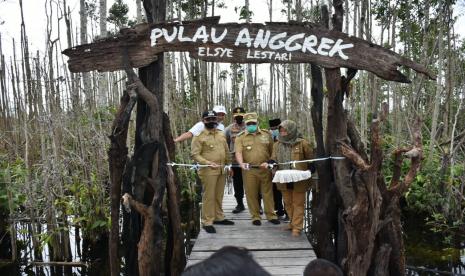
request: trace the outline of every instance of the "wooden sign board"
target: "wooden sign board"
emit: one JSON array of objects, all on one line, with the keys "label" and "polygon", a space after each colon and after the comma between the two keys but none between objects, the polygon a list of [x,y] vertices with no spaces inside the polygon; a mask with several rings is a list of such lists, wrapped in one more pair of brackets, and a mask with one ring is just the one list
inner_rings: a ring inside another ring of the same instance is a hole
[{"label": "wooden sign board", "polygon": [[310,23],[291,23],[239,24],[235,23],[219,24],[219,17],[212,17],[201,21],[196,21],[153,24],[141,24],[129,29],[123,29],[118,36],[109,38],[92,43],[67,49],[63,53],[69,57],[69,67],[72,72],[82,72],[94,70],[105,71],[112,71],[122,69],[122,52],[126,47],[132,66],[137,67],[145,66],[156,60],[157,55],[164,52],[189,52],[191,57],[207,61],[234,63],[314,63],[326,68],[334,68],[343,67],[370,71],[383,79],[402,82],[410,82],[407,78],[397,70],[398,66],[406,66],[426,75],[434,80],[433,75],[423,66],[382,47],[361,39],[349,36],[343,32],[332,31],[320,26]]}]

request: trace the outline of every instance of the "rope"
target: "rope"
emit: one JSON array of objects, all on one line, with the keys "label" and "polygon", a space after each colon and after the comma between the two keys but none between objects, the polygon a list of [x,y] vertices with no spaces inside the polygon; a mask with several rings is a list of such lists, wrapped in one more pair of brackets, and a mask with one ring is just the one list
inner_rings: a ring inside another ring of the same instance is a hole
[{"label": "rope", "polygon": [[[278,163],[268,164],[268,168],[271,169],[275,166],[280,165],[291,165],[294,169],[296,164],[301,163],[307,163],[323,161],[328,159],[339,160],[345,159],[345,157],[336,157],[328,156],[330,157],[319,158],[304,160],[295,160],[286,162]],[[174,167],[175,166],[184,167],[188,167],[193,170],[197,170],[201,168],[208,167],[214,167],[211,165],[193,164],[179,163],[171,162],[166,164],[166,165]],[[223,166],[223,170],[228,171],[232,168],[235,167],[240,167],[240,165],[238,164],[227,164]],[[249,168],[257,168],[261,166],[259,165],[255,165],[246,163],[246,167]]]},{"label": "rope", "polygon": [[274,166],[279,165],[290,165],[294,168],[297,163],[309,163],[322,161],[330,159],[339,160],[345,159],[345,157],[336,157],[328,156],[330,157],[319,158],[304,160],[295,160],[286,162],[270,164]]}]

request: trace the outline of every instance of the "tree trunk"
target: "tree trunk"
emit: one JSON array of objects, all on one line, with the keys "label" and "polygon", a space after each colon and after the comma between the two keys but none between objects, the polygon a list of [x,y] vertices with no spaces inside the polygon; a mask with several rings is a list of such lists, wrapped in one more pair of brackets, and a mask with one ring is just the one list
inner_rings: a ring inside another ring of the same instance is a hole
[{"label": "tree trunk", "polygon": [[[98,75],[98,89],[97,102],[97,106],[101,108],[106,106],[109,104],[107,99],[108,89],[108,73],[104,72],[100,72]],[[107,0],[99,0],[99,18],[100,34],[100,38],[104,38],[107,37]]]},{"label": "tree trunk", "polygon": [[110,267],[111,275],[115,276],[120,274],[120,262],[118,252],[120,242],[119,235],[119,215],[121,192],[122,178],[122,174],[127,161],[127,156],[128,150],[126,144],[129,121],[132,109],[136,102],[136,95],[129,87],[121,99],[121,104],[113,123],[111,135],[109,137],[111,141],[111,145],[108,151],[109,161],[109,167],[111,186],[111,223],[109,249]]},{"label": "tree trunk", "polygon": [[[253,82],[252,69],[252,65],[247,63],[246,67],[247,73],[246,77],[247,81],[246,86],[246,92],[245,96],[246,108],[248,110],[256,110],[255,104],[256,100],[253,96]],[[247,14],[246,23],[250,23],[251,20],[250,15],[250,11],[249,0],[245,0],[245,9],[247,10]]]},{"label": "tree trunk", "polygon": [[142,15],[142,9],[141,0],[136,0],[136,19],[138,24],[143,22]]},{"label": "tree trunk", "polygon": [[[413,180],[419,168],[422,153],[418,119],[413,126],[413,148],[397,150],[393,180],[388,191],[381,170],[381,165],[383,159],[379,125],[386,117],[387,109],[385,105],[381,116],[373,119],[371,126],[370,156],[369,161],[353,123],[349,122],[343,107],[343,101],[351,80],[355,76],[356,70],[347,70],[347,76],[341,77],[340,69],[325,69],[326,83],[328,98],[327,128],[324,148],[322,147],[321,124],[318,120],[318,109],[319,101],[316,86],[312,87],[312,95],[314,102],[313,116],[318,155],[325,152],[327,156],[345,156],[346,160],[332,160],[330,165],[318,164],[319,192],[315,197],[315,217],[314,226],[317,243],[316,251],[317,255],[339,263],[347,275],[403,275],[405,270],[398,198],[405,192]],[[338,223],[331,223],[335,216],[331,210],[326,221],[318,221],[320,206],[324,206],[325,200],[340,198],[340,203],[332,204],[336,209]],[[343,19],[343,0],[332,1],[335,12],[332,17],[333,29],[341,31]],[[403,154],[412,160],[409,171],[401,183],[400,178]],[[338,195],[331,195],[331,179],[335,182]],[[334,240],[336,244],[332,244],[333,239],[325,240],[329,233],[334,233]],[[313,81],[318,80],[316,71],[312,70]],[[328,228],[323,234],[322,227]]]},{"label": "tree trunk", "polygon": [[123,203],[128,210],[130,207],[135,210],[143,217],[144,221],[144,226],[137,246],[138,248],[138,271],[140,276],[145,276],[160,275],[160,267],[156,267],[156,260],[154,259],[155,253],[158,249],[156,245],[155,235],[153,233],[153,229],[156,224],[156,212],[153,205],[147,206],[133,199],[130,195],[126,193],[123,197]]},{"label": "tree trunk", "polygon": [[[87,26],[88,22],[86,5],[85,0],[80,0],[80,43],[85,45],[88,41],[87,37],[88,33]],[[84,93],[86,96],[86,106],[90,109],[88,110],[93,110],[93,102],[91,82],[90,77],[90,73],[86,72],[82,74],[81,72],[83,85]]]},{"label": "tree trunk", "polygon": [[[430,141],[429,145],[427,162],[431,162],[433,158],[433,155],[435,151],[434,148],[436,141],[437,137],[439,110],[441,98],[441,94],[443,89],[442,85],[443,79],[443,73],[444,51],[443,35],[444,27],[444,23],[442,19],[439,19],[438,24],[439,24],[438,41],[438,75],[436,85],[436,90],[434,98],[434,106],[433,108],[432,119],[430,137]],[[439,17],[441,18],[445,14],[442,12]],[[440,9],[443,9],[442,5]]]},{"label": "tree trunk", "polygon": [[[141,98],[138,103],[136,123],[136,154],[147,154],[146,147],[154,151],[148,156],[151,166],[143,169],[147,162],[140,163],[134,157],[132,162],[140,181],[135,181],[133,188],[135,201],[145,206],[145,208],[138,208],[140,213],[144,216],[144,224],[141,239],[136,239],[140,232],[138,227],[130,230],[130,234],[133,238],[129,250],[135,250],[134,242],[138,240],[138,267],[140,275],[160,275],[163,261],[163,239],[164,227],[162,221],[162,203],[166,187],[173,205],[169,208],[170,216],[170,224],[173,231],[173,237],[166,242],[172,245],[174,256],[164,256],[167,258],[172,257],[170,273],[177,273],[184,267],[183,258],[183,249],[180,249],[179,240],[183,240],[180,228],[180,220],[178,206],[178,200],[175,196],[176,192],[170,179],[170,174],[165,164],[169,161],[168,150],[173,148],[172,139],[166,136],[166,131],[169,127],[169,121],[163,119],[163,100],[164,86],[163,82],[164,70],[164,61],[163,54],[160,54],[155,62],[139,70],[140,80],[129,66],[128,56],[126,50],[124,55],[126,71],[129,78],[137,87],[137,92]],[[166,2],[162,0],[143,1],[149,23],[161,22],[165,19],[166,9]],[[139,223],[139,219],[131,215],[131,223]],[[138,174],[138,166],[142,169]],[[129,270],[134,271],[134,268]]]}]

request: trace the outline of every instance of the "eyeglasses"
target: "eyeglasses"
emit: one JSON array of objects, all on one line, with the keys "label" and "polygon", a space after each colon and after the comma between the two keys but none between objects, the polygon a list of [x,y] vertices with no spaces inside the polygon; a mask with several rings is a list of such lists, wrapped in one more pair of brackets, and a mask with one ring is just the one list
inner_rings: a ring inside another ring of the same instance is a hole
[{"label": "eyeglasses", "polygon": [[255,122],[249,122],[245,124],[248,126],[251,125],[257,125],[257,123]]}]

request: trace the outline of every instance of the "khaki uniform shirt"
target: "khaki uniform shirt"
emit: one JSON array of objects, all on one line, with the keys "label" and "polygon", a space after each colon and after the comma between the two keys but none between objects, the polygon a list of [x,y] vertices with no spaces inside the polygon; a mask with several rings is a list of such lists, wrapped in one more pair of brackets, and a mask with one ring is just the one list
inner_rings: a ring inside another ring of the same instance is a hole
[{"label": "khaki uniform shirt", "polygon": [[205,167],[199,169],[199,175],[218,175],[223,173],[223,169],[222,165],[229,164],[231,159],[230,158],[228,147],[225,136],[223,132],[216,129],[210,130],[204,129],[199,135],[194,137],[191,144],[191,157],[197,162],[202,165],[208,164],[210,162],[214,162],[221,166],[218,168]]},{"label": "khaki uniform shirt", "polygon": [[[305,140],[302,140],[295,143],[292,147],[291,156],[291,160],[284,160],[287,161],[298,161],[312,159],[314,158],[314,151],[309,142]],[[311,183],[310,180],[305,180],[294,183],[294,189],[299,192],[303,192],[309,188]],[[295,163],[295,169],[300,170],[308,170],[309,163]],[[278,147],[281,142],[277,141],[274,145],[273,149],[273,153],[271,159],[277,161],[276,151]],[[280,190],[286,190],[286,183],[277,183],[277,188]],[[279,165],[278,169],[293,169],[288,165]]]},{"label": "khaki uniform shirt", "polygon": [[267,130],[263,130],[259,129],[255,134],[248,133],[247,131],[244,132],[237,137],[235,143],[235,148],[236,152],[241,152],[243,157],[243,162],[248,163],[252,165],[260,165],[261,163],[269,161],[270,159],[273,147],[273,142],[271,136]]}]

